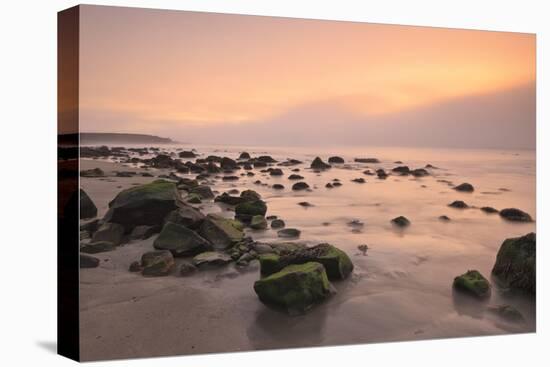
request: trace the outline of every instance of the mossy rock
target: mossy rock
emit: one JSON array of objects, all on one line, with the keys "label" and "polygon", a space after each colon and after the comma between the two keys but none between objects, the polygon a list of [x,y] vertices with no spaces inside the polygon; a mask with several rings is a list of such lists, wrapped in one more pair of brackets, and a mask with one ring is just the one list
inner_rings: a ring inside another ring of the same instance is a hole
[{"label": "mossy rock", "polygon": [[220,266],[225,265],[232,261],[232,258],[228,255],[223,253],[211,251],[207,251],[199,254],[194,257],[192,261],[194,265],[198,267],[213,266]]},{"label": "mossy rock", "polygon": [[199,228],[205,218],[205,215],[195,208],[191,206],[183,206],[171,212],[167,215],[165,219],[165,223],[170,222],[182,225],[188,228],[193,229]]},{"label": "mossy rock", "polygon": [[125,229],[121,224],[115,223],[103,223],[95,232],[92,237],[92,242],[96,242],[105,241],[113,243],[115,245],[119,245],[123,240]]},{"label": "mossy rock", "polygon": [[522,290],[534,294],[536,293],[536,233],[530,233],[520,237],[506,239],[502,244],[498,252],[495,264],[492,270],[492,274],[498,278],[502,283],[508,287]]},{"label": "mossy rock", "polygon": [[186,201],[189,203],[194,204],[198,204],[202,203],[202,199],[201,199],[200,195],[199,195],[195,193],[191,193],[186,197]]},{"label": "mossy rock", "polygon": [[264,216],[267,211],[267,207],[264,201],[260,200],[255,200],[253,201],[249,201],[238,204],[235,208],[235,214],[236,218],[244,222],[249,223],[253,216],[259,215]]},{"label": "mossy rock", "polygon": [[281,270],[280,256],[276,254],[271,253],[269,254],[263,254],[258,257],[260,264],[260,271],[262,276],[268,276],[277,272]]},{"label": "mossy rock", "polygon": [[241,192],[240,197],[246,201],[252,201],[261,200],[261,195],[255,191],[250,189],[248,189]]},{"label": "mossy rock", "polygon": [[233,196],[225,192],[220,195],[216,197],[215,197],[214,201],[216,202],[220,202],[225,204],[233,206],[237,205],[246,201],[247,200],[239,196]]},{"label": "mossy rock", "polygon": [[278,272],[270,275],[255,282],[254,289],[260,299],[263,303],[281,308],[291,314],[302,313],[308,310],[316,304],[326,299],[331,293],[331,287],[324,267],[319,263],[313,262],[309,262],[304,264],[290,265]]},{"label": "mossy rock", "polygon": [[489,283],[485,277],[480,273],[476,270],[470,270],[465,273],[459,276],[455,277],[453,284],[454,288],[481,299],[489,297],[491,292],[491,288]]},{"label": "mossy rock", "polygon": [[112,251],[116,249],[116,245],[114,243],[107,241],[96,241],[98,242],[93,242],[85,244],[80,246],[80,252],[88,254],[93,254],[105,252]]},{"label": "mossy rock", "polygon": [[250,227],[253,229],[260,230],[266,229],[268,224],[267,221],[264,216],[260,215],[255,215],[257,216],[253,216],[250,223]]},{"label": "mossy rock", "polygon": [[154,248],[160,250],[170,250],[174,256],[192,256],[211,249],[212,245],[210,242],[193,231],[181,225],[170,222],[167,222],[153,244]]},{"label": "mossy rock", "polygon": [[198,195],[201,199],[210,199],[214,198],[214,195],[210,187],[206,185],[200,185],[190,189],[189,192],[190,195],[194,194]]},{"label": "mossy rock", "polygon": [[236,220],[228,219],[216,214],[209,214],[203,221],[198,232],[202,237],[211,242],[216,249],[225,249],[242,240],[244,236],[242,223]]},{"label": "mossy rock", "polygon": [[141,260],[142,275],[147,276],[164,276],[170,274],[173,269],[175,265],[174,259],[172,253],[166,250],[160,250],[158,251],[151,251],[143,254]]}]

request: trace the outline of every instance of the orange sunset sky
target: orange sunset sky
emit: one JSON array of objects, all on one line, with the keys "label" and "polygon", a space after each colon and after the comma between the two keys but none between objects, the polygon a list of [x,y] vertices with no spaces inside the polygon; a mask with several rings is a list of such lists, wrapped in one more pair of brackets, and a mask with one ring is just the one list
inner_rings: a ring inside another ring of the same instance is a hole
[{"label": "orange sunset sky", "polygon": [[[206,140],[208,131],[229,129],[261,133],[279,124],[297,127],[327,126],[327,132],[336,125],[359,126],[367,136],[378,136],[373,143],[386,143],[373,129],[412,126],[427,129],[458,125],[461,121],[440,117],[455,115],[461,110],[469,111],[468,123],[502,128],[511,137],[522,131],[521,146],[534,148],[536,56],[534,35],[503,32],[493,32],[265,17],[90,6],[82,6],[80,32],[80,131],[137,132],[167,136],[180,140]],[[499,142],[488,135],[487,147]],[[513,110],[503,114],[498,104]]]}]

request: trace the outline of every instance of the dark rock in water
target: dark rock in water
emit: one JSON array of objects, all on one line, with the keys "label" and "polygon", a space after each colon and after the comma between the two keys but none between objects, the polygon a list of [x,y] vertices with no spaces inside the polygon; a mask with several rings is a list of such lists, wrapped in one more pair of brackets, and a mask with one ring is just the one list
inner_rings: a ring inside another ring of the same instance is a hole
[{"label": "dark rock in water", "polygon": [[93,254],[105,252],[112,251],[116,249],[116,245],[111,242],[105,241],[96,241],[98,242],[93,242],[85,244],[80,247],[80,251],[84,253],[91,254]]},{"label": "dark rock in water", "polygon": [[99,266],[100,261],[98,258],[88,255],[84,254],[80,254],[80,263],[79,267],[82,268],[94,268]]},{"label": "dark rock in water", "polygon": [[95,217],[97,214],[97,208],[96,206],[84,190],[80,189],[80,200],[79,198],[80,206],[80,219],[84,219],[91,218]]},{"label": "dark rock in water", "polygon": [[328,280],[325,268],[321,264],[313,262],[296,265],[291,265],[278,272],[254,282],[254,289],[259,298],[263,303],[281,308],[291,314],[302,313],[308,310],[316,304],[326,299],[331,293],[331,286]]},{"label": "dark rock in water", "polygon": [[211,243],[215,249],[223,250],[242,240],[244,236],[242,224],[236,220],[228,219],[216,214],[208,214],[204,220],[198,232],[202,237]]},{"label": "dark rock in water", "polygon": [[198,267],[213,266],[220,266],[225,265],[232,261],[231,257],[226,254],[218,252],[208,251],[209,252],[204,252],[195,256],[192,261],[194,265]]},{"label": "dark rock in water", "polygon": [[280,219],[276,219],[271,222],[271,228],[276,229],[284,228],[285,226],[285,222],[282,220]]},{"label": "dark rock in water", "polygon": [[228,176],[224,176],[222,177],[222,181],[234,181],[239,180],[239,177],[238,176],[230,175]]},{"label": "dark rock in water", "polygon": [[270,220],[274,220],[278,218],[278,216],[276,215],[270,215],[265,217],[267,218],[265,219]]},{"label": "dark rock in water", "polygon": [[174,259],[170,251],[162,251],[153,251],[147,252],[143,254],[141,259],[142,275],[147,276],[164,276],[170,274],[175,265]]},{"label": "dark rock in water", "polygon": [[450,207],[461,209],[465,209],[469,207],[464,201],[457,200],[447,205]]},{"label": "dark rock in water", "polygon": [[170,250],[174,256],[190,256],[212,249],[212,244],[202,237],[193,231],[181,225],[169,222],[164,225],[164,226],[161,232],[154,242],[153,245],[155,249],[162,250]]},{"label": "dark rock in water", "polygon": [[272,188],[276,190],[283,190],[285,188],[284,185],[280,184],[276,184],[272,185]]},{"label": "dark rock in water", "polygon": [[95,219],[84,223],[80,225],[80,231],[85,231],[91,233],[95,232],[102,222],[98,219]]},{"label": "dark rock in water", "polygon": [[347,254],[341,250],[327,243],[323,243],[309,248],[297,248],[291,251],[276,257],[268,255],[260,257],[261,274],[265,276],[278,271],[289,265],[306,263],[312,261],[320,263],[325,267],[329,279],[334,280],[339,280],[347,278],[354,268],[353,264]]},{"label": "dark rock in water", "polygon": [[422,168],[418,168],[411,171],[410,170],[410,174],[414,176],[415,177],[424,177],[429,175],[429,172],[426,170]]},{"label": "dark rock in water", "polygon": [[239,168],[239,167],[236,161],[232,159],[227,157],[223,157],[220,163],[220,167],[224,170],[234,170]]},{"label": "dark rock in water", "polygon": [[454,187],[453,189],[457,191],[464,192],[473,192],[474,190],[474,186],[468,183],[463,183],[459,185]]},{"label": "dark rock in water", "polygon": [[361,244],[363,245],[358,245],[358,247],[357,247],[360,252],[361,250],[362,255],[365,256],[367,255],[367,252],[369,248],[370,247],[366,244]]},{"label": "dark rock in water", "polygon": [[533,221],[531,217],[528,213],[522,211],[522,210],[514,208],[505,208],[507,209],[502,209],[499,214],[502,218],[510,221],[525,222],[531,222]]},{"label": "dark rock in water", "polygon": [[220,202],[229,205],[234,206],[246,201],[244,198],[238,196],[234,196],[230,195],[229,194],[224,192],[224,193],[216,197],[215,197],[214,201],[216,202]]},{"label": "dark rock in water", "polygon": [[105,175],[104,171],[99,168],[93,168],[95,169],[84,170],[80,171],[80,176],[83,177],[88,177],[92,178],[97,177],[104,177]]},{"label": "dark rock in water", "polygon": [[516,322],[519,321],[524,321],[524,317],[518,310],[513,307],[509,305],[496,305],[492,306],[488,306],[487,309],[490,312],[508,321]]},{"label": "dark rock in water", "polygon": [[221,170],[215,163],[211,162],[209,162],[206,166],[206,171],[211,174],[221,173]]},{"label": "dark rock in water", "polygon": [[491,292],[491,288],[489,283],[486,278],[482,275],[476,270],[471,270],[461,275],[456,277],[453,282],[453,287],[456,289],[481,299],[489,297]]},{"label": "dark rock in water", "polygon": [[186,201],[189,203],[194,204],[198,204],[202,203],[202,199],[201,199],[200,195],[199,195],[195,193],[191,193],[193,194],[189,194],[186,198]]},{"label": "dark rock in water", "polygon": [[206,185],[199,185],[189,190],[189,194],[195,194],[199,195],[201,199],[210,199],[214,198],[214,195],[210,187]]},{"label": "dark rock in water", "polygon": [[129,271],[132,272],[141,272],[142,270],[141,262],[139,261],[133,261],[130,265],[129,267]]},{"label": "dark rock in water", "polygon": [[380,163],[380,161],[376,158],[355,158],[354,161],[358,163]]},{"label": "dark rock in water", "polygon": [[235,195],[239,194],[240,191],[237,189],[231,189],[226,192],[231,195]]},{"label": "dark rock in water", "polygon": [[248,201],[238,204],[235,208],[235,215],[236,219],[240,220],[246,223],[249,223],[253,216],[258,215],[264,216],[267,211],[267,207],[264,201],[260,200],[253,201]]},{"label": "dark rock in water", "polygon": [[198,210],[190,206],[183,206],[167,214],[165,219],[165,223],[170,222],[180,225],[184,226],[191,229],[197,229],[202,223],[206,216]]},{"label": "dark rock in water", "polygon": [[[293,166],[303,163],[301,161],[294,159],[288,159],[287,161],[279,163],[280,166],[286,166],[284,167]],[[297,167],[296,169],[292,169],[293,172],[298,172],[299,170]]]},{"label": "dark rock in water", "polygon": [[486,213],[491,214],[495,214],[500,212],[496,209],[492,207],[487,207],[486,205],[485,207],[481,207],[480,210]]},{"label": "dark rock in water", "polygon": [[345,160],[341,157],[337,156],[333,156],[328,159],[329,164],[330,163],[341,164],[345,163]]},{"label": "dark rock in water", "polygon": [[[116,177],[123,177],[127,178],[130,177],[134,177],[136,174],[136,172],[124,171],[120,171],[116,172]],[[171,176],[170,178],[172,178]]]},{"label": "dark rock in water", "polygon": [[284,174],[282,170],[278,168],[274,168],[269,170],[269,174],[272,176],[280,176]]},{"label": "dark rock in water", "polygon": [[247,152],[244,152],[240,153],[240,154],[238,158],[240,160],[247,160],[251,158],[250,154]]},{"label": "dark rock in water", "polygon": [[155,226],[139,225],[141,226],[136,226],[132,231],[130,235],[130,238],[135,240],[140,239],[146,239],[159,232],[160,230],[160,226]]},{"label": "dark rock in water", "polygon": [[348,222],[347,225],[353,227],[363,227],[365,224],[359,220],[357,219],[355,219]]},{"label": "dark rock in water", "polygon": [[300,175],[296,174],[292,174],[287,178],[290,180],[300,180],[304,179],[304,177]]},{"label": "dark rock in water", "polygon": [[405,217],[404,216],[400,216],[391,220],[391,223],[399,227],[406,227],[410,225],[410,221]]},{"label": "dark rock in water", "polygon": [[292,186],[292,190],[298,191],[308,189],[309,187],[309,185],[307,183],[303,182],[297,182]]},{"label": "dark rock in water", "polygon": [[314,206],[314,205],[306,201],[302,201],[304,202],[300,202],[297,204],[303,207],[310,207]]},{"label": "dark rock in water", "polygon": [[436,169],[438,168],[430,164],[426,164],[425,168],[430,169]]},{"label": "dark rock in water", "polygon": [[121,191],[109,204],[109,210],[104,219],[108,222],[112,222],[122,224],[128,232],[137,225],[161,225],[166,215],[177,208],[182,203],[174,183],[161,180],[156,180],[149,184],[138,186]]},{"label": "dark rock in water", "polygon": [[447,216],[445,215],[441,215],[440,217],[439,215],[439,220],[444,221],[448,221],[452,220]]},{"label": "dark rock in water", "polygon": [[198,186],[199,186],[199,184],[198,180],[194,179],[186,178],[180,178],[177,184],[177,188],[183,190],[189,191],[194,188]]},{"label": "dark rock in water", "polygon": [[260,215],[255,215],[257,216],[253,216],[250,223],[250,227],[253,229],[260,230],[266,229],[268,224],[267,221],[264,216]]},{"label": "dark rock in water", "polygon": [[389,176],[388,175],[383,169],[378,169],[376,170],[376,174],[378,178],[379,179],[385,179]]},{"label": "dark rock in water", "polygon": [[398,173],[402,175],[407,175],[411,172],[408,166],[399,166],[392,169],[392,172]]},{"label": "dark rock in water", "polygon": [[174,160],[169,156],[164,154],[160,154],[149,160],[148,164],[152,167],[157,168],[162,168],[166,169],[168,168],[172,168],[174,164]]},{"label": "dark rock in water", "polygon": [[368,170],[363,171],[363,174],[368,175],[374,175],[376,174],[371,171],[367,169]]},{"label": "dark rock in water", "polygon": [[259,200],[261,199],[261,195],[255,191],[253,190],[248,189],[241,192],[240,197],[247,201],[254,201]]},{"label": "dark rock in water", "polygon": [[322,161],[320,157],[316,157],[313,161],[310,166],[310,168],[315,169],[322,170],[331,168],[331,165],[326,163]]},{"label": "dark rock in water", "polygon": [[359,183],[366,183],[366,180],[363,178],[355,178],[351,180],[352,182]]},{"label": "dark rock in water", "polygon": [[181,158],[195,158],[198,156],[192,151],[181,151],[183,152],[179,152],[178,156]]},{"label": "dark rock in water", "polygon": [[103,223],[96,231],[92,237],[92,242],[107,241],[113,243],[115,246],[121,244],[124,234],[125,230],[123,226],[119,224],[115,223]]},{"label": "dark rock in water", "polygon": [[536,294],[536,237],[535,233],[530,233],[521,237],[506,239],[502,244],[497,255],[496,261],[491,273],[508,287],[523,290],[533,294]]},{"label": "dark rock in water", "polygon": [[264,156],[260,156],[256,159],[260,162],[267,163],[276,163],[277,161],[270,156],[265,156],[265,155]]},{"label": "dark rock in water", "polygon": [[182,276],[188,276],[195,272],[198,269],[192,264],[187,262],[183,262],[180,266],[179,270],[179,274]]},{"label": "dark rock in water", "polygon": [[338,181],[336,181],[332,183],[333,188],[334,187],[338,187],[342,186],[342,183]]},{"label": "dark rock in water", "polygon": [[330,182],[326,184],[325,187],[328,188],[333,188],[334,187],[332,183],[331,184]]},{"label": "dark rock in water", "polygon": [[154,175],[148,172],[142,172],[141,175],[143,177],[154,177]]},{"label": "dark rock in water", "polygon": [[267,167],[267,163],[255,160],[253,164],[254,168],[260,168]]},{"label": "dark rock in water", "polygon": [[301,232],[300,230],[293,228],[288,228],[280,230],[277,233],[278,237],[287,238],[296,238],[300,236]]}]

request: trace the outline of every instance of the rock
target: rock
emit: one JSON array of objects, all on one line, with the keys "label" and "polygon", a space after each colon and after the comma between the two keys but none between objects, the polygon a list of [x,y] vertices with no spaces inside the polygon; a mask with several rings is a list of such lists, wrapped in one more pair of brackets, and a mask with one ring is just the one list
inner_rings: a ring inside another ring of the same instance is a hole
[{"label": "rock", "polygon": [[213,266],[220,266],[225,265],[232,261],[231,257],[228,255],[220,252],[208,251],[209,252],[204,252],[195,256],[192,261],[194,265],[198,267]]},{"label": "rock", "polygon": [[447,205],[450,207],[461,209],[465,209],[469,207],[464,201],[457,200]]},{"label": "rock", "polygon": [[459,276],[455,277],[453,284],[454,288],[481,299],[486,298],[490,296],[491,290],[490,285],[486,278],[481,275],[477,270],[469,270],[469,271]]},{"label": "rock", "polygon": [[147,276],[164,276],[170,274],[175,265],[174,259],[170,251],[161,250],[159,251],[153,251],[147,252],[143,254],[141,259],[142,275]]},{"label": "rock", "polygon": [[266,219],[261,215],[255,215],[257,216],[253,216],[250,223],[250,227],[253,229],[260,230],[266,229],[268,224]]},{"label": "rock", "polygon": [[236,196],[232,196],[227,193],[224,193],[220,195],[216,197],[215,197],[214,201],[216,202],[220,202],[228,205],[235,206],[247,200],[243,198]]},{"label": "rock", "polygon": [[202,237],[211,243],[215,249],[223,250],[242,240],[244,236],[242,224],[236,220],[228,219],[216,214],[209,214],[203,221],[198,232]]},{"label": "rock", "polygon": [[283,190],[285,188],[284,185],[280,184],[276,184],[272,185],[272,188],[276,190]]},{"label": "rock", "polygon": [[282,176],[284,174],[282,170],[278,168],[274,168],[269,170],[269,174],[272,176]]},{"label": "rock", "polygon": [[97,177],[104,177],[105,175],[104,171],[99,168],[93,168],[95,169],[84,170],[80,171],[80,176],[83,177],[88,177],[92,178]]},{"label": "rock", "polygon": [[93,254],[111,251],[115,249],[116,245],[111,242],[105,241],[99,241],[95,242],[91,242],[86,244],[81,245],[80,249],[80,253],[81,252],[88,254]]},{"label": "rock", "polygon": [[183,262],[180,266],[179,270],[179,274],[182,276],[188,276],[195,272],[198,269],[192,264],[187,262]]},{"label": "rock", "polygon": [[178,156],[181,158],[196,158],[197,156],[194,152],[190,151],[181,151],[183,152],[179,152]]},{"label": "rock", "polygon": [[331,183],[330,182],[326,184],[325,187],[326,188],[330,188],[328,189],[335,187],[331,184],[333,183]]},{"label": "rock", "polygon": [[265,156],[265,155],[264,156],[260,156],[256,159],[260,162],[267,163],[276,163],[277,161],[270,156]]},{"label": "rock", "polygon": [[125,230],[123,226],[119,224],[115,223],[103,223],[92,236],[92,242],[107,241],[113,243],[115,246],[120,244],[122,242]]},{"label": "rock", "polygon": [[311,207],[315,206],[314,205],[306,201],[302,201],[304,202],[299,202],[298,205],[299,205],[306,208]]},{"label": "rock", "polygon": [[442,215],[438,217],[440,219],[438,220],[445,221],[449,221],[451,220],[448,216],[444,215]]},{"label": "rock", "polygon": [[506,239],[502,244],[498,252],[495,264],[492,270],[492,274],[508,287],[525,291],[534,294],[536,293],[536,233],[530,233],[520,237]]},{"label": "rock", "polygon": [[342,164],[346,162],[345,161],[342,157],[337,156],[333,156],[328,159],[329,164],[330,163],[338,164]]},{"label": "rock", "polygon": [[189,194],[186,198],[186,201],[189,203],[194,204],[198,204],[202,203],[201,196],[195,193],[191,193],[193,194]]},{"label": "rock", "polygon": [[533,221],[530,215],[527,213],[519,209],[513,208],[505,208],[507,209],[502,209],[499,214],[502,218],[510,221],[525,222],[531,222]]},{"label": "rock", "polygon": [[273,253],[274,251],[273,247],[272,247],[268,244],[259,243],[255,243],[253,247],[255,251],[259,254],[264,254]]},{"label": "rock", "polygon": [[284,228],[285,226],[285,222],[283,220],[279,219],[276,219],[271,222],[271,228],[275,229]]},{"label": "rock", "polygon": [[361,250],[362,255],[365,256],[367,255],[367,250],[368,252],[369,246],[366,244],[361,244],[363,245],[358,245],[357,247],[360,252]]},{"label": "rock", "polygon": [[392,172],[398,173],[402,175],[407,175],[411,172],[408,166],[399,166],[392,169]]},{"label": "rock", "polygon": [[380,161],[376,158],[356,158],[355,157],[354,162],[361,163],[380,163]]},{"label": "rock", "polygon": [[98,258],[85,254],[80,254],[80,263],[79,267],[82,268],[94,268],[99,266],[100,261]]},{"label": "rock", "polygon": [[96,206],[84,190],[80,189],[80,197],[79,201],[80,209],[80,219],[84,219],[91,218],[97,216],[97,208]]},{"label": "rock", "polygon": [[496,209],[492,207],[490,207],[484,206],[486,207],[481,207],[480,210],[488,214],[495,214],[500,212]]},{"label": "rock", "polygon": [[249,189],[241,192],[240,197],[247,201],[254,201],[259,200],[261,199],[261,195],[255,191],[253,190],[249,190]]},{"label": "rock", "polygon": [[404,216],[400,216],[391,220],[391,223],[399,227],[406,227],[410,225],[410,221],[405,217]]},{"label": "rock", "polygon": [[464,192],[470,192],[470,193],[474,191],[474,186],[468,183],[463,183],[459,185],[454,187],[453,189],[457,191]]},{"label": "rock", "polygon": [[206,185],[199,185],[189,190],[189,194],[195,194],[199,195],[200,199],[210,199],[214,198],[214,195],[210,187]]},{"label": "rock", "polygon": [[269,276],[259,280],[254,283],[254,289],[259,298],[263,303],[276,306],[281,308],[292,314],[305,312],[316,304],[327,298],[331,293],[331,286],[328,280],[325,269],[321,264],[313,262],[297,265],[291,265],[280,271]]},{"label": "rock", "polygon": [[278,237],[287,238],[296,238],[300,236],[301,232],[300,230],[293,228],[284,228],[286,229],[282,229],[277,232]]},{"label": "rock", "polygon": [[230,175],[228,176],[224,176],[222,177],[222,181],[234,181],[239,180],[239,177],[238,176]]},{"label": "rock", "polygon": [[161,227],[157,226],[153,226],[139,225],[141,226],[136,226],[132,231],[130,235],[130,238],[135,240],[142,239],[146,239],[159,232]]},{"label": "rock", "polygon": [[174,256],[191,256],[211,249],[212,247],[211,243],[200,235],[185,227],[171,222],[167,222],[153,244],[154,248],[160,250],[170,250]]},{"label": "rock", "polygon": [[141,272],[142,270],[141,262],[139,261],[133,261],[130,265],[129,267],[129,271],[132,272]]},{"label": "rock", "polygon": [[239,167],[236,161],[232,159],[227,157],[224,157],[221,159],[220,166],[223,170],[235,170],[239,168]]},{"label": "rock", "polygon": [[359,183],[366,183],[366,180],[363,178],[355,178],[351,180],[352,182]]},{"label": "rock", "polygon": [[198,210],[190,206],[183,206],[167,214],[165,219],[165,223],[170,222],[180,225],[184,226],[191,229],[195,229],[199,228],[206,216]]},{"label": "rock", "polygon": [[524,319],[523,315],[519,311],[513,307],[509,305],[494,305],[492,306],[488,306],[487,309],[490,312],[508,321],[516,322],[519,321],[523,321]]},{"label": "rock", "polygon": [[340,182],[334,182],[332,183],[333,187],[338,187],[342,186],[342,183]]},{"label": "rock", "polygon": [[376,174],[378,178],[379,179],[385,179],[389,176],[388,175],[383,169],[378,169],[376,170]]},{"label": "rock", "polygon": [[307,183],[303,182],[297,182],[292,186],[292,190],[298,191],[303,190],[305,190],[309,188],[309,185]]},{"label": "rock", "polygon": [[413,170],[409,173],[415,177],[424,177],[429,175],[429,173],[426,169],[420,168],[418,168]]},{"label": "rock", "polygon": [[296,174],[292,174],[288,176],[288,179],[291,180],[300,180],[304,179],[304,177],[300,175]]},{"label": "rock", "polygon": [[220,173],[221,171],[221,170],[216,164],[212,162],[208,162],[208,163],[205,168],[208,173],[213,174]]},{"label": "rock", "polygon": [[240,160],[247,160],[251,159],[251,157],[249,153],[247,152],[244,152],[240,153],[240,154],[238,158]]},{"label": "rock", "polygon": [[322,161],[320,157],[316,157],[313,161],[310,166],[310,168],[315,169],[322,170],[331,168],[331,165],[326,163]]},{"label": "rock", "polygon": [[265,217],[267,218],[265,219],[270,220],[274,220],[278,218],[278,216],[276,215],[270,215]]},{"label": "rock", "polygon": [[359,220],[358,219],[354,219],[348,222],[347,221],[347,225],[353,227],[363,227],[365,224]]},{"label": "rock", "polygon": [[157,180],[148,184],[135,187],[121,191],[109,204],[109,210],[104,219],[108,222],[118,223],[124,226],[127,231],[139,225],[162,225],[164,218],[172,211],[178,208],[181,203],[176,187],[174,183],[162,180]]},{"label": "rock", "polygon": [[[135,172],[123,171],[119,171],[117,172],[116,173],[116,177],[122,177],[126,178],[133,177],[137,174]],[[174,178],[169,176],[170,179]]]},{"label": "rock", "polygon": [[235,217],[240,220],[246,223],[249,223],[253,216],[259,215],[264,216],[267,211],[267,207],[264,201],[260,200],[255,200],[253,201],[247,201],[237,205],[235,208]]}]

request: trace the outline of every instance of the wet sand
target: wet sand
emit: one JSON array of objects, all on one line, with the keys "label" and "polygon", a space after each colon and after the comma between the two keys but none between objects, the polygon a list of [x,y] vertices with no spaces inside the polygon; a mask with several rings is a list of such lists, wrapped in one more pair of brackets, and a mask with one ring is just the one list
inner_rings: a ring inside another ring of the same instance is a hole
[{"label": "wet sand", "polygon": [[[157,278],[146,278],[128,271],[128,266],[151,247],[155,237],[142,241],[133,241],[110,252],[95,255],[103,261],[98,269],[81,269],[81,353],[84,360],[121,358],[360,343],[529,332],[535,331],[535,301],[524,296],[494,292],[490,300],[484,304],[452,292],[452,278],[470,269],[478,269],[488,277],[503,239],[535,231],[535,223],[507,223],[497,215],[487,215],[478,209],[458,210],[445,206],[452,200],[463,200],[475,206],[520,207],[535,216],[534,171],[529,159],[517,166],[503,166],[491,159],[454,162],[432,160],[417,155],[417,163],[409,158],[408,165],[416,168],[431,163],[445,168],[433,171],[433,176],[417,179],[390,176],[384,181],[362,174],[366,164],[352,165],[349,169],[335,168],[319,174],[300,166],[300,173],[314,189],[310,192],[295,193],[290,190],[290,168],[283,168],[285,175],[277,178],[256,174],[233,183],[218,181],[211,187],[221,193],[231,188],[242,189],[251,188],[261,193],[268,205],[268,214],[280,215],[290,227],[302,229],[301,243],[329,242],[347,251],[356,267],[350,280],[335,283],[337,294],[305,315],[290,317],[260,303],[251,286],[260,275],[257,263],[242,271],[232,265],[216,270],[201,271],[189,277],[172,276]],[[104,216],[108,203],[120,190],[156,179],[137,177],[81,178],[81,186],[98,206],[98,217]],[[527,320],[523,323],[508,323],[485,311],[485,305],[510,304],[519,309]],[[82,159],[80,169],[101,168],[109,175],[114,170],[141,170],[121,164]],[[449,179],[455,183],[470,182],[477,188],[473,194],[457,193],[439,179]],[[388,220],[399,215],[406,215],[413,224],[404,230],[394,229]],[[273,230],[248,232],[257,240],[280,241]],[[230,217],[232,213],[216,204],[207,203],[199,205],[205,213],[219,211]],[[283,192],[252,183],[258,179],[271,184],[281,183],[286,186]],[[347,223],[355,218],[366,224],[355,234]],[[344,186],[325,190],[324,184],[338,177]],[[390,159],[384,157],[381,166],[394,167],[393,160],[405,158],[395,156]],[[370,248],[364,257],[356,247],[366,242]],[[436,219],[442,213],[453,219],[447,224]],[[363,176],[368,182],[360,185],[349,180]],[[314,207],[304,208],[296,204],[308,200]],[[237,158],[237,150],[218,154]],[[297,159],[312,159],[306,155]],[[155,175],[167,172],[154,171]]]}]

